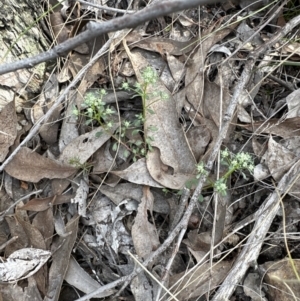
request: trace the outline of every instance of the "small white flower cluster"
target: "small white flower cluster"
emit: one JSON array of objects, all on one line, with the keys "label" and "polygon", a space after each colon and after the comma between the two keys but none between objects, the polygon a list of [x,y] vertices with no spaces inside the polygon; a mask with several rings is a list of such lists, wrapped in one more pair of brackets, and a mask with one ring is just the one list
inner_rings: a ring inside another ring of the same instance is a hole
[{"label": "small white flower cluster", "polygon": [[[228,167],[228,171],[219,179],[215,182],[212,186],[216,192],[222,195],[226,195],[227,191],[227,180],[233,172],[238,171],[246,178],[246,176],[242,171],[248,170],[251,174],[254,169],[254,163],[253,159],[249,153],[243,152],[236,154],[231,153],[228,149],[224,149],[226,150],[221,151],[221,159],[223,160],[220,162]],[[196,179],[199,179],[202,175],[206,176],[208,172],[205,169],[204,163],[201,162],[196,165],[197,171]]]},{"label": "small white flower cluster", "polygon": [[227,186],[224,178],[221,178],[215,182],[214,187],[215,191],[220,194],[224,196],[225,194],[226,196],[227,190]]},{"label": "small white flower cluster", "polygon": [[157,72],[152,67],[148,66],[143,70],[142,77],[145,84],[155,84],[157,82],[158,78]]},{"label": "small white flower cluster", "polygon": [[208,173],[205,169],[204,164],[205,163],[201,161],[201,162],[196,165],[197,171],[197,173],[196,178],[199,179],[201,175],[207,175]]},{"label": "small white flower cluster", "polygon": [[112,126],[112,122],[108,120],[108,117],[115,113],[115,111],[111,108],[107,106],[106,105],[104,101],[103,103],[103,96],[107,94],[107,93],[104,89],[100,89],[98,94],[92,93],[87,93],[85,97],[84,101],[82,105],[82,110],[84,110],[84,114],[79,112],[81,111],[76,108],[73,109],[73,114],[78,117],[80,115],[86,117],[86,124],[90,124],[91,122],[96,121],[100,124],[102,125],[102,121],[104,121],[107,128],[113,127]]},{"label": "small white flower cluster", "polygon": [[249,172],[253,172],[254,168],[254,163],[252,158],[250,154],[245,152],[241,152],[236,154],[234,154],[228,151],[228,149],[224,149],[226,150],[221,151],[221,156],[223,160],[227,161],[228,166],[229,164],[229,169],[240,170],[248,170]]}]

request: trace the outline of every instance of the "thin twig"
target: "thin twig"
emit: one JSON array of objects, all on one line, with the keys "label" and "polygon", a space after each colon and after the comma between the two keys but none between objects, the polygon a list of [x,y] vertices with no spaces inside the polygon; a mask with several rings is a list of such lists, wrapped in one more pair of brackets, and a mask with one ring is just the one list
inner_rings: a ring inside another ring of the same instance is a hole
[{"label": "thin twig", "polygon": [[40,63],[55,59],[73,49],[84,43],[102,35],[120,30],[126,28],[132,28],[151,20],[160,17],[187,9],[199,6],[199,5],[210,4],[217,2],[222,2],[226,0],[175,0],[171,1],[164,1],[154,5],[149,6],[140,11],[133,14],[123,16],[118,18],[114,18],[108,21],[101,23],[93,22],[89,22],[86,27],[87,29],[82,33],[62,43],[47,51],[32,57],[17,61],[12,63],[4,64],[0,66],[0,75],[4,74],[24,68],[31,68]]},{"label": "thin twig", "polygon": [[[175,257],[178,252],[180,246],[185,233],[185,231],[181,231],[181,232],[178,237],[177,242],[173,248],[172,254],[165,268],[163,276],[161,278],[161,282],[163,286],[159,286],[157,291],[156,300],[157,301],[160,299],[160,295],[162,290],[162,287],[165,286],[166,283],[169,276],[170,270],[173,263]],[[182,216],[190,195],[190,190],[185,187],[184,186],[180,200],[179,208],[175,216],[171,226],[170,228],[172,230],[174,226],[172,226],[173,225],[177,225],[177,224],[180,220]]]},{"label": "thin twig", "polygon": [[2,222],[4,217],[8,214],[9,211],[13,208],[19,203],[22,201],[23,201],[29,198],[30,196],[39,194],[40,193],[44,191],[41,188],[40,190],[34,191],[22,197],[16,201],[4,211],[0,213],[0,222]]},{"label": "thin twig", "polygon": [[81,79],[85,74],[90,67],[108,50],[112,41],[111,37],[103,46],[98,52],[78,73],[70,84],[66,88],[63,92],[53,104],[46,114],[37,121],[33,126],[28,134],[25,138],[2,164],[0,167],[0,172],[4,170],[8,163],[11,161],[21,148],[23,146],[31,140],[38,132],[43,123],[47,121],[56,109],[63,101],[68,94],[70,90],[76,86],[76,85]]},{"label": "thin twig", "polygon": [[[248,268],[256,261],[266,234],[276,214],[279,207],[278,199],[278,195],[274,192],[264,203],[257,212],[256,230],[251,233],[247,243],[240,254],[234,266],[215,295],[212,301],[228,300],[234,291],[237,285],[244,276]],[[252,58],[248,61],[242,74],[251,71],[255,61],[260,55],[264,53],[273,45],[287,34],[300,23],[300,16],[297,16],[289,22],[271,39],[265,44],[261,46],[252,54]],[[289,178],[296,168],[291,168],[289,172],[285,175],[279,183],[278,188],[282,192],[284,189],[285,185],[290,184]],[[251,246],[250,248],[246,246]]]}]

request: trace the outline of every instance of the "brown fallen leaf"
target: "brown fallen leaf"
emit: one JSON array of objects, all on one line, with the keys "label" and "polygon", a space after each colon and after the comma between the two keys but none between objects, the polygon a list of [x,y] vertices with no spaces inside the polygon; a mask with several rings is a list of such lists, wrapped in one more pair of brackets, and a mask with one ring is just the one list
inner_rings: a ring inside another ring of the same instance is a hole
[{"label": "brown fallen leaf", "polygon": [[40,199],[39,198],[35,198],[30,200],[23,206],[19,209],[30,211],[40,212],[46,210],[54,205],[56,205],[66,203],[70,203],[72,198],[74,198],[75,194],[71,194],[73,195],[65,195],[53,196]]},{"label": "brown fallen leaf", "polygon": [[209,262],[201,265],[197,267],[181,273],[171,276],[169,284],[171,288],[171,292],[176,296],[178,300],[190,300],[190,298],[199,298],[211,290],[215,289],[227,275],[233,263],[229,261],[222,261],[217,263],[212,266]]},{"label": "brown fallen leaf", "polygon": [[[58,82],[56,75],[52,74],[43,87],[43,91],[34,105],[31,109],[31,118],[34,125],[38,120],[44,116],[53,105],[59,93],[59,89]],[[48,119],[47,122],[42,125],[39,131],[40,135],[46,143],[52,145],[56,143],[57,141],[60,126],[58,121],[60,120],[62,107],[61,105],[57,106],[51,115]]]},{"label": "brown fallen leaf", "polygon": [[[268,286],[268,290],[269,300],[276,301],[284,301],[297,300],[300,295],[300,283],[296,276],[291,264],[287,259],[275,262],[273,261],[264,263],[261,267],[265,276],[264,281]],[[299,274],[300,268],[300,259],[293,259],[293,263]]]},{"label": "brown fallen leaf", "polygon": [[41,212],[38,212],[33,219],[32,224],[35,228],[39,230],[43,237],[46,245],[46,249],[49,250],[52,243],[54,229],[53,210],[54,209],[50,208],[46,210]]},{"label": "brown fallen leaf", "polygon": [[295,118],[284,119],[286,120],[278,119],[273,119],[266,121],[255,122],[251,124],[238,124],[238,126],[245,128],[250,131],[254,131],[257,135],[261,133],[267,133],[279,136],[284,138],[288,138],[296,136],[299,136],[300,132],[300,117],[293,117]]},{"label": "brown fallen leaf", "polygon": [[143,258],[147,257],[153,251],[157,249],[160,244],[155,226],[148,221],[148,209],[152,214],[153,202],[153,196],[151,192],[149,187],[145,186],[143,189],[143,196],[140,203],[132,230],[132,237],[134,245],[137,255]]},{"label": "brown fallen leaf", "polygon": [[184,173],[180,172],[172,173],[172,167],[169,167],[162,163],[161,158],[160,150],[157,148],[153,148],[153,150],[147,154],[147,167],[151,176],[158,182],[164,186],[171,189],[182,189],[186,184],[190,180],[195,177],[192,173]]},{"label": "brown fallen leaf", "polygon": [[152,178],[148,171],[145,158],[142,158],[133,163],[133,164],[126,169],[121,171],[112,171],[110,172],[132,183],[145,185],[153,187],[157,187],[162,188],[163,186],[161,185]]},{"label": "brown fallen leaf", "polygon": [[[78,263],[71,255],[69,264],[68,269],[65,276],[64,275],[64,280],[69,283],[72,287],[75,287],[81,291],[87,294],[91,293],[101,287],[101,284],[92,278]],[[113,289],[110,290],[107,290],[104,292],[94,296],[94,298],[103,298],[111,295],[117,292]]]},{"label": "brown fallen leaf", "polygon": [[58,44],[62,43],[68,39],[69,37],[69,32],[64,21],[60,12],[55,12],[51,14],[50,13],[49,19],[53,33],[56,44]]},{"label": "brown fallen leaf", "polygon": [[8,257],[5,263],[0,263],[0,281],[8,283],[18,281],[29,277],[37,272],[47,261],[51,257],[51,252],[45,250],[30,248],[24,248],[13,253]]},{"label": "brown fallen leaf", "polygon": [[205,152],[206,149],[211,139],[211,133],[207,125],[200,125],[198,126],[192,127],[186,134],[188,141],[194,156],[198,163],[200,159]]},{"label": "brown fallen leaf", "polygon": [[193,108],[196,112],[200,112],[202,116],[206,116],[203,113],[203,101],[202,103],[203,94],[205,91],[204,76],[204,72],[199,72],[199,70],[204,70],[205,66],[205,59],[211,47],[217,43],[229,34],[237,25],[238,25],[236,21],[232,28],[227,28],[220,30],[216,30],[216,28],[212,27],[206,30],[202,33],[202,37],[201,44],[197,51],[191,59],[192,60],[187,69],[185,81],[186,91],[186,95],[189,103]]},{"label": "brown fallen leaf", "polygon": [[5,158],[9,151],[9,147],[13,144],[17,136],[17,118],[15,110],[15,103],[16,102],[12,101],[5,105],[5,107],[1,110],[0,115],[0,162],[2,162]]},{"label": "brown fallen leaf", "polygon": [[20,150],[8,165],[6,166],[5,171],[11,176],[17,179],[21,180],[35,183],[39,181],[44,178],[52,179],[55,178],[66,178],[70,176],[75,173],[77,169],[73,167],[65,165],[61,163],[51,159],[42,156],[30,149],[26,147],[22,147]]},{"label": "brown fallen leaf", "polygon": [[[215,83],[205,80],[204,85],[203,102],[203,106],[204,110],[207,115],[204,117],[212,119],[218,128],[227,107],[228,107],[230,100],[230,96],[229,91],[226,87],[221,88],[220,86]],[[220,95],[222,95],[222,110],[220,110]]]},{"label": "brown fallen leaf", "polygon": [[[149,85],[147,92],[152,96],[146,98],[146,107],[147,107],[144,126],[145,139],[151,139],[151,144],[153,151],[148,152],[146,160],[148,169],[152,178],[163,186],[174,189],[180,189],[185,185],[186,179],[183,174],[188,175],[188,179],[194,173],[196,161],[191,151],[183,130],[178,120],[176,105],[171,94],[159,77],[155,85]],[[141,73],[150,63],[141,54],[136,51],[132,53],[124,41],[124,46],[129,57],[136,74],[137,80],[141,83],[143,80]],[[161,100],[160,96],[154,96],[154,92],[158,92],[168,94],[168,99]],[[151,128],[156,127],[155,131]]]},{"label": "brown fallen leaf", "polygon": [[67,271],[71,253],[75,242],[77,237],[78,226],[79,216],[75,216],[65,225],[65,233],[66,235],[58,237],[52,245],[53,248],[57,250],[52,254],[52,262],[49,273],[49,281],[48,290],[44,301],[58,300],[64,278]]},{"label": "brown fallen leaf", "polygon": [[282,177],[290,168],[295,162],[294,159],[298,158],[297,157],[294,153],[275,141],[271,136],[268,143],[268,154],[266,157],[266,162],[268,169],[269,169],[272,176],[276,181],[279,181]]},{"label": "brown fallen leaf", "polygon": [[163,54],[169,53],[168,54],[177,56],[182,55],[191,51],[196,45],[199,40],[198,36],[189,41],[177,41],[172,39],[157,37],[151,37],[145,38],[133,31],[128,35],[127,35],[126,39],[128,43],[131,48],[138,47],[149,51],[156,52]]},{"label": "brown fallen leaf", "polygon": [[79,160],[80,164],[84,164],[105,142],[109,139],[118,126],[116,122],[109,131],[104,129],[101,127],[96,128],[93,130],[76,138],[69,143],[63,150],[59,157],[59,161],[65,164],[70,164],[70,159],[75,159],[75,158]]},{"label": "brown fallen leaf", "polygon": [[[39,229],[29,222],[27,214],[18,206],[16,209],[15,217],[19,224],[24,230],[29,240],[29,246],[33,247],[37,249],[46,250],[46,244],[45,239]],[[33,277],[35,278],[39,291],[43,293],[44,294],[46,294],[47,272],[48,268],[46,264],[37,271]]]}]

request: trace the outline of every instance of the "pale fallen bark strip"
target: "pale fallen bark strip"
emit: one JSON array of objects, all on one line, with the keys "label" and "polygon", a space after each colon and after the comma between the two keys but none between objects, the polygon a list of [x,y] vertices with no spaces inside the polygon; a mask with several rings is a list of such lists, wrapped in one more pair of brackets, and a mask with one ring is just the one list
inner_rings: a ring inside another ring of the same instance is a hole
[{"label": "pale fallen bark strip", "polygon": [[62,43],[47,51],[32,57],[20,60],[16,62],[0,65],[0,75],[15,71],[22,68],[31,68],[40,63],[55,59],[71,50],[88,41],[104,34],[121,30],[127,28],[133,28],[148,21],[176,12],[206,4],[212,4],[218,2],[223,2],[226,0],[174,0],[170,1],[163,1],[154,5],[149,6],[136,13],[112,19],[103,23],[91,22],[87,23],[87,29],[82,33]]},{"label": "pale fallen bark strip", "polygon": [[[256,261],[266,234],[274,218],[279,207],[278,196],[275,191],[261,207],[255,216],[258,218],[256,224],[256,226],[250,235],[246,245],[243,249],[235,264],[217,292],[212,300],[215,301],[224,300],[228,300],[231,296],[235,289],[237,284],[241,281],[249,267]],[[273,45],[281,39],[300,23],[300,16],[297,16],[289,22],[275,35],[271,38],[269,42],[259,47],[252,55],[251,63],[247,63],[248,67],[248,71],[244,69],[242,76],[245,72],[251,72],[252,67],[254,67],[254,62],[260,55],[264,53]],[[295,168],[286,174],[279,183],[278,189],[282,192],[286,186],[293,182],[292,180],[288,180],[288,177],[296,177],[291,173],[295,172]]]},{"label": "pale fallen bark strip", "polygon": [[299,160],[283,177],[280,181],[277,188],[268,198],[256,213],[254,216],[256,222],[248,240],[238,257],[233,267],[230,272],[211,301],[228,300],[246,273],[250,266],[256,267],[256,261],[259,255],[265,237],[273,221],[280,206],[280,197],[282,196],[277,193],[284,193],[286,189],[290,187],[299,176]]}]

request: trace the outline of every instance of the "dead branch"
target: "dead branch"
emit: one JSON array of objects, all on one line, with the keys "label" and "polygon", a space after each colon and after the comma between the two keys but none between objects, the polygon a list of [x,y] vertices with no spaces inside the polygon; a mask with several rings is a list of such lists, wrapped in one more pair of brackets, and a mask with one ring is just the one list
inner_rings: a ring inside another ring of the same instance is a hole
[{"label": "dead branch", "polygon": [[223,2],[224,0],[175,0],[171,1],[164,1],[154,5],[149,6],[142,10],[136,13],[117,18],[115,18],[103,23],[89,22],[85,31],[77,36],[62,43],[49,50],[38,55],[11,63],[0,65],[0,75],[4,74],[24,68],[31,68],[36,65],[62,56],[69,51],[90,40],[107,33],[117,31],[126,28],[132,28],[151,20],[176,12],[206,4],[212,4],[218,2]]},{"label": "dead branch", "polygon": [[[242,251],[234,266],[228,275],[213,299],[213,301],[228,300],[234,291],[237,285],[244,276],[248,268],[256,261],[263,242],[269,228],[279,208],[279,198],[277,192],[273,192],[273,193],[260,208],[255,215],[256,219],[255,227],[250,236],[246,245]],[[295,27],[300,23],[300,16],[297,16],[289,22],[267,43],[262,45],[254,52],[250,56],[252,59],[248,61],[242,74],[242,76],[249,76],[255,61],[260,55],[264,53],[272,46],[290,32]],[[296,163],[292,169],[283,177],[279,183],[278,188],[280,192],[285,191],[287,186],[291,184],[297,175],[297,168],[295,168]],[[220,137],[223,131],[223,129],[219,136]],[[235,94],[234,92],[233,99]]]},{"label": "dead branch", "polygon": [[278,185],[277,190],[273,192],[256,213],[254,217],[256,221],[253,231],[251,233],[249,238],[242,251],[239,255],[233,267],[214,297],[211,301],[229,300],[237,285],[242,279],[250,266],[256,266],[256,261],[259,255],[261,247],[264,241],[264,239],[275,217],[280,205],[280,199],[286,192],[299,176],[299,161],[283,176]]},{"label": "dead branch", "polygon": [[23,146],[33,138],[37,134],[41,127],[43,123],[47,121],[55,110],[64,100],[68,94],[76,85],[86,73],[89,68],[93,66],[93,65],[109,48],[113,39],[114,38],[110,38],[103,46],[96,55],[92,58],[90,62],[81,69],[73,80],[66,88],[63,92],[58,98],[52,106],[43,117],[40,118],[33,126],[28,134],[25,138],[16,148],[2,164],[0,167],[0,172],[4,170],[8,163],[11,161],[21,148]]}]

